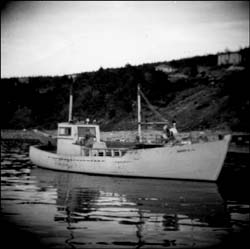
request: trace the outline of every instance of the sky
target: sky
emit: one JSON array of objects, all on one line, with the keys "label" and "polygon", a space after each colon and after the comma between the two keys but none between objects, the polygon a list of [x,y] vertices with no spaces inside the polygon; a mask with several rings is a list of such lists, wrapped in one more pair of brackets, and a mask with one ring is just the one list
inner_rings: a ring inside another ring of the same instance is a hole
[{"label": "sky", "polygon": [[137,1],[62,1],[19,1],[15,2],[7,2],[1,9],[1,78],[49,75],[64,75],[97,70],[101,67],[107,68],[123,67],[127,64],[136,65],[147,63],[165,61],[199,55],[214,54],[228,49],[233,51],[249,46],[249,1]]}]

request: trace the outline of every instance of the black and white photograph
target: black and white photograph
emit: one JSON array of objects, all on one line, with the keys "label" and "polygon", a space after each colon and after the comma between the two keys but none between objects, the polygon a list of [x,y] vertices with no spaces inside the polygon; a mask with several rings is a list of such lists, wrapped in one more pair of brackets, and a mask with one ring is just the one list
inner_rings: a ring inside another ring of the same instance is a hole
[{"label": "black and white photograph", "polygon": [[1,6],[1,199],[0,217],[2,248],[65,249],[93,249],[200,248],[220,249],[227,248],[250,248],[250,120],[249,1],[2,1]]}]

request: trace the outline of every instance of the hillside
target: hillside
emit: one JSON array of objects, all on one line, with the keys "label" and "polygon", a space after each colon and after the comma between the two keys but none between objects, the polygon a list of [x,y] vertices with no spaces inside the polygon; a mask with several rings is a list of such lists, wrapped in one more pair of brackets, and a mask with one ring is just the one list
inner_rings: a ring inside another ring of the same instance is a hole
[{"label": "hillside", "polygon": [[[68,102],[70,85],[73,84],[74,94],[74,105],[73,116],[78,119],[96,119],[102,126],[103,130],[119,130],[134,129],[136,125],[136,87],[139,82],[143,91],[156,109],[166,118],[170,120],[175,119],[180,130],[215,129],[224,129],[236,131],[249,131],[249,117],[250,103],[248,91],[249,73],[248,60],[236,67],[229,66],[217,66],[217,55],[208,55],[179,60],[135,66],[127,65],[122,68],[99,69],[95,72],[78,73],[74,79],[67,76],[18,78],[1,79],[1,102],[3,117],[0,127],[11,129],[34,128],[55,129],[57,122],[66,121],[68,117]],[[143,120],[157,120],[155,116],[149,111],[143,102]],[[248,48],[245,53],[249,54]]]}]

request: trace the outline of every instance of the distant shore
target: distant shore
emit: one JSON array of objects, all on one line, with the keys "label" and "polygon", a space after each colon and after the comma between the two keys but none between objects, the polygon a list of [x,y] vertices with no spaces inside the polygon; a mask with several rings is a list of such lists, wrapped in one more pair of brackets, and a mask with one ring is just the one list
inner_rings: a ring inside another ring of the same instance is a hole
[{"label": "distant shore", "polygon": [[[1,140],[13,140],[28,141],[33,142],[37,141],[37,143],[42,142],[46,143],[46,139],[50,137],[56,137],[56,130],[46,130],[41,132],[48,135],[48,137],[43,136],[36,130],[16,130],[2,129],[1,132]],[[250,133],[238,132],[232,132],[232,139],[230,145],[229,152],[242,153],[250,153],[249,145],[250,137]],[[114,141],[131,142],[135,142],[137,134],[136,130],[132,131],[119,131],[101,132],[101,139],[105,141]],[[158,130],[146,130],[141,134],[149,140],[157,136],[161,136],[162,132]],[[207,130],[203,132],[208,136],[212,137],[216,137],[220,134],[225,134],[229,132],[225,131],[215,131]],[[202,132],[200,131],[193,131],[191,132],[186,132],[180,133],[180,137],[185,137],[189,135],[196,137]]]},{"label": "distant shore", "polygon": [[[41,133],[44,133],[48,135],[46,136],[56,137],[58,131],[54,130],[46,130],[38,131],[35,129],[31,130],[31,129],[16,130],[8,129],[2,129],[1,132],[1,139],[38,139],[41,137]],[[104,140],[117,140],[134,141],[137,135],[137,130],[133,130],[129,131],[112,131],[102,132],[101,130],[101,138]],[[203,132],[207,135],[209,136],[213,135],[216,136],[220,134],[226,134],[230,133],[234,136],[250,136],[250,134],[245,132],[230,132],[221,130],[221,131],[206,130],[204,131],[199,131],[183,132],[179,133],[183,136],[187,136],[189,134],[195,135],[200,133]],[[147,137],[161,135],[163,131],[157,130],[152,130],[146,130],[142,131],[142,135],[144,135]]]},{"label": "distant shore", "polygon": [[[1,131],[1,139],[7,140],[13,139],[22,140],[40,140],[41,136],[41,131],[33,130],[16,130],[4,129],[2,130]],[[115,141],[125,141],[130,142],[135,141],[137,133],[137,131],[111,131],[107,132],[101,132],[101,139],[105,141],[110,141],[108,140]],[[143,135],[147,136],[147,137],[160,135],[162,131],[152,130],[148,130],[143,132]],[[58,131],[54,130],[43,130],[42,133],[47,134],[48,137],[56,137]]]}]

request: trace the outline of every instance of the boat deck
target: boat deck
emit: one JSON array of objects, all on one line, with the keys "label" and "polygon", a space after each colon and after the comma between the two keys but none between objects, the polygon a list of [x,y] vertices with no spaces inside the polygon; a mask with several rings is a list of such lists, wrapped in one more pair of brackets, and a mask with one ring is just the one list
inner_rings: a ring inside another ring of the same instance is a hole
[{"label": "boat deck", "polygon": [[[79,156],[101,156],[106,157],[104,156],[111,157],[121,157],[126,154],[127,150],[146,149],[155,148],[164,146],[164,144],[154,143],[146,144],[148,143],[138,143],[114,141],[110,141],[106,143],[107,147],[108,148],[90,148],[82,146],[80,152]],[[57,147],[52,145],[42,145],[38,148],[42,150],[53,153],[57,153]]]}]

